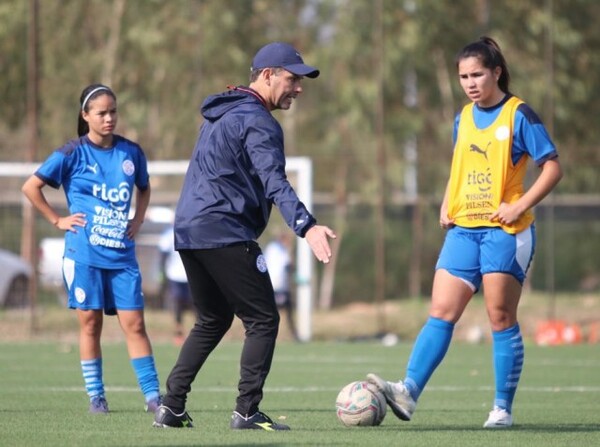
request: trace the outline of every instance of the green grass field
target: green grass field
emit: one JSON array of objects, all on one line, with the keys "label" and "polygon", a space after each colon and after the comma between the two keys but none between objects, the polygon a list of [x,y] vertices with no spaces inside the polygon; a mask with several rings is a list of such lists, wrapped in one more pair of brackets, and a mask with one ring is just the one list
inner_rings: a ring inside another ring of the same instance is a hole
[{"label": "green grass field", "polygon": [[[339,343],[279,344],[261,408],[275,419],[282,419],[293,428],[291,432],[232,432],[227,425],[235,400],[240,342],[227,342],[217,348],[197,378],[188,402],[188,409],[195,423],[194,429],[164,430],[152,428],[152,415],[143,412],[143,401],[122,343],[104,345],[105,382],[111,413],[107,415],[90,415],[79,369],[77,346],[53,343],[0,343],[0,446],[188,446],[209,445],[248,446],[255,445],[278,446],[459,446],[600,446],[600,345],[582,345],[567,347],[526,347],[526,364],[514,407],[515,426],[510,430],[492,431],[481,429],[493,398],[493,378],[490,346],[454,343],[420,400],[412,422],[400,422],[390,411],[380,427],[346,428],[336,418],[334,404],[339,389],[348,382],[361,379],[371,370],[389,378],[399,378],[410,350],[410,342],[387,348],[375,342]],[[156,344],[155,351],[162,386],[179,350],[169,344]]]}]

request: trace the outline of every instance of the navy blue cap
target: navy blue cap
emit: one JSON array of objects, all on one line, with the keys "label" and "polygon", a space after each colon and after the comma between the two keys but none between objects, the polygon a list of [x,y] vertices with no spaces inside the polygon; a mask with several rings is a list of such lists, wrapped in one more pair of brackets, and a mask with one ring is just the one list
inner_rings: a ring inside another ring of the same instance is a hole
[{"label": "navy blue cap", "polygon": [[311,78],[315,78],[319,76],[320,72],[317,68],[306,65],[299,53],[294,47],[286,43],[280,42],[273,42],[262,47],[253,58],[251,70],[269,68],[281,67],[295,75],[304,76]]}]

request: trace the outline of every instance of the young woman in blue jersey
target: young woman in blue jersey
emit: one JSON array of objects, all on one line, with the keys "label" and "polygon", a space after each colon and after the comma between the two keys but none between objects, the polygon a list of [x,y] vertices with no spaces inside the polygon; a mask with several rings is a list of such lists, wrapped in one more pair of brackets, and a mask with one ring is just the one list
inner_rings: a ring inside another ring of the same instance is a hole
[{"label": "young woman in blue jersey", "polygon": [[[107,413],[108,409],[103,382],[101,340],[103,313],[117,316],[125,336],[131,363],[146,401],[146,411],[153,412],[160,404],[159,384],[150,342],[145,327],[140,273],[135,254],[134,238],[142,225],[150,197],[150,186],[145,155],[139,145],[113,133],[117,123],[117,104],[115,95],[106,85],[94,84],[84,89],[81,95],[78,123],[78,138],[70,141],[52,153],[36,172],[23,184],[22,191],[35,207],[52,225],[65,232],[65,247],[63,272],[69,308],[76,309],[80,327],[80,360],[85,386],[90,399],[89,411],[93,413]],[[42,189],[47,185],[55,188],[64,187],[69,213],[62,217],[46,199]],[[133,218],[128,220],[134,189],[136,193],[136,210]]]},{"label": "young woman in blue jersey", "polygon": [[[492,332],[495,379],[495,399],[484,428],[503,428],[512,426],[512,405],[523,365],[524,355],[522,337],[517,318],[517,310],[524,280],[535,249],[535,232],[532,208],[551,192],[563,175],[555,147],[538,117],[530,107],[510,92],[508,67],[497,43],[489,37],[483,37],[467,46],[457,55],[456,63],[460,85],[471,102],[456,116],[454,128],[454,151],[449,181],[440,211],[440,227],[448,230],[436,267],[429,318],[416,339],[403,381],[389,382],[374,374],[367,376],[384,394],[395,415],[405,421],[410,420],[419,397],[429,379],[446,354],[456,324],[474,294],[483,286],[483,295]],[[530,157],[540,169],[540,175],[526,191],[523,182]]]}]

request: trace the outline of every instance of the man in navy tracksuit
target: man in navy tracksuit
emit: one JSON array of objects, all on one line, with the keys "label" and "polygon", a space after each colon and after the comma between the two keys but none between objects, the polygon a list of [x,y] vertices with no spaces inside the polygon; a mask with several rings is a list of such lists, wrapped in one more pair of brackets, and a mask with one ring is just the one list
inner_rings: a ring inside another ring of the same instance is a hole
[{"label": "man in navy tracksuit", "polygon": [[305,237],[316,258],[325,263],[329,262],[331,254],[328,238],[336,238],[331,228],[319,225],[297,196],[286,177],[282,128],[270,112],[277,109],[289,110],[293,100],[302,92],[303,77],[316,78],[320,71],[305,64],[296,49],[286,43],[274,42],[262,47],[253,58],[249,87],[232,87],[229,91],[208,97],[200,108],[204,119],[185,179],[176,212],[175,225],[175,247],[179,252],[185,267],[198,317],[167,380],[167,393],[155,415],[154,427],[191,427],[191,419],[185,409],[187,395],[197,374],[209,355],[231,326],[234,316],[238,316],[244,324],[246,337],[241,357],[239,392],[230,425],[234,429],[289,430],[288,426],[274,422],[259,410],[264,384],[270,369],[279,325],[279,316],[267,267],[257,240],[267,225],[273,203],[278,207],[289,227],[300,237]]}]

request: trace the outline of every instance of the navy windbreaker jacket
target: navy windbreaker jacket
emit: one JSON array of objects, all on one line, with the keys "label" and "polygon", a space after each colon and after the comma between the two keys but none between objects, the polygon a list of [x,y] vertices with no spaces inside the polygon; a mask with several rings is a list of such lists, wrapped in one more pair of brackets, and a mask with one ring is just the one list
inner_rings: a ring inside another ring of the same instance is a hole
[{"label": "navy windbreaker jacket", "polygon": [[273,203],[277,206],[289,227],[300,237],[304,237],[306,231],[317,222],[296,195],[286,176],[285,167],[283,132],[279,124],[255,93],[246,87],[240,87],[220,94],[209,96],[202,105],[201,112],[205,120],[201,127],[185,178],[176,211],[175,224],[175,246],[176,250],[215,248],[258,239],[266,227]]}]

